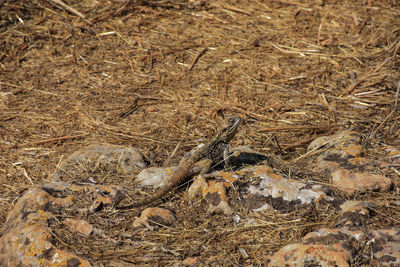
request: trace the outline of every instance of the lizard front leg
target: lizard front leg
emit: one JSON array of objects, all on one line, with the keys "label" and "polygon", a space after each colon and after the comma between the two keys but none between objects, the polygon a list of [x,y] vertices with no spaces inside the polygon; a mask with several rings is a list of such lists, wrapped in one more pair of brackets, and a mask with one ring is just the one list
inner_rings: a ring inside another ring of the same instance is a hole
[{"label": "lizard front leg", "polygon": [[207,158],[206,158],[204,159],[203,159],[198,162],[193,166],[191,171],[192,175],[196,174],[203,175],[209,172],[212,166],[213,162],[211,159]]},{"label": "lizard front leg", "polygon": [[196,197],[196,195],[203,189],[201,189],[206,183],[204,176],[205,174],[209,172],[213,163],[213,161],[209,158],[205,158],[194,165],[192,169],[192,174],[198,174],[194,179],[194,181],[190,187],[189,186],[188,195],[188,199],[189,201],[193,201]]},{"label": "lizard front leg", "polygon": [[226,168],[230,168],[232,166],[231,163],[230,159],[229,144],[226,144],[226,146],[223,151],[223,157],[224,163]]}]

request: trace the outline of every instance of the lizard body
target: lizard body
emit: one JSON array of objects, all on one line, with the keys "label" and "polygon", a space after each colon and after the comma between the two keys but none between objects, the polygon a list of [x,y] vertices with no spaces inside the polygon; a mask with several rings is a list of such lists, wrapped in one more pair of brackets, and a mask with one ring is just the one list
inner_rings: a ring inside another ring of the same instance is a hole
[{"label": "lizard body", "polygon": [[227,164],[228,145],[230,140],[234,137],[241,122],[241,117],[229,117],[222,125],[222,129],[207,143],[184,156],[179,164],[177,169],[167,182],[163,188],[151,197],[138,203],[126,206],[116,207],[120,210],[128,210],[147,205],[159,199],[165,195],[170,191],[184,182],[186,178],[194,174],[192,170],[195,166],[195,164],[204,159],[208,159],[200,171],[200,174],[204,174],[208,172],[213,162],[218,162],[218,158],[223,158]]}]

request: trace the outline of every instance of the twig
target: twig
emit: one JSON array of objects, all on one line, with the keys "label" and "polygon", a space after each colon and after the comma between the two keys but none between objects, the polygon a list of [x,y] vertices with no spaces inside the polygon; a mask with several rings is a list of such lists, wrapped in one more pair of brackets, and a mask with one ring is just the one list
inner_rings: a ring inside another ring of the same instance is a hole
[{"label": "twig", "polygon": [[311,141],[315,140],[315,136],[308,138],[304,140],[302,140],[286,147],[285,148],[286,151],[291,150],[297,147],[301,147],[307,144],[313,142]]},{"label": "twig", "polygon": [[73,139],[81,137],[86,136],[89,134],[87,133],[83,134],[82,134],[70,136],[64,136],[60,137],[52,138],[36,141],[35,141],[20,145],[18,146],[26,146],[42,144],[56,142],[65,140],[69,139]]},{"label": "twig", "polygon": [[89,24],[91,24],[91,22],[86,19],[85,15],[84,15],[75,9],[69,6],[60,0],[47,0],[50,1],[61,6],[61,7],[70,12],[73,14],[74,14],[81,18],[86,22]]},{"label": "twig", "polygon": [[252,117],[262,121],[267,121],[271,120],[271,117],[269,116],[265,116],[260,114],[245,110],[245,109],[236,106],[232,106],[232,104],[227,103],[227,104],[216,109],[218,110],[222,109],[223,110],[231,110],[241,113],[239,114],[244,114],[248,116],[248,117]]},{"label": "twig", "polygon": [[380,73],[368,73],[358,78],[354,83],[347,87],[345,91],[340,96],[348,95],[349,94],[361,83],[367,79],[372,77],[375,76],[376,76]]},{"label": "twig", "polygon": [[162,166],[168,166],[166,165],[170,162],[171,158],[173,158],[176,153],[180,147],[180,146],[182,142],[179,142],[176,146],[172,153],[171,154],[168,158],[163,164]]},{"label": "twig", "polygon": [[189,70],[190,72],[198,60],[200,56],[204,54],[207,49],[207,47],[206,47],[202,49],[196,56],[193,60],[190,66],[189,65]]},{"label": "twig", "polygon": [[399,94],[400,90],[400,80],[397,87],[397,90],[395,100],[394,106],[392,110],[382,122],[370,135],[368,138],[369,139],[371,139],[376,133],[385,123],[393,114],[396,110],[398,103]]},{"label": "twig", "polygon": [[46,229],[51,233],[51,235],[57,239],[58,241],[64,245],[69,248],[75,248],[75,247],[70,245],[66,243],[61,239],[49,228]]},{"label": "twig", "polygon": [[138,99],[155,100],[165,101],[169,101],[173,102],[174,100],[175,99],[169,98],[157,97],[151,96],[147,96],[141,95],[137,93],[134,93],[134,94],[137,98]]},{"label": "twig", "polygon": [[128,116],[138,109],[138,102],[137,97],[132,104],[121,112],[121,113],[118,114],[118,117],[124,118]]},{"label": "twig", "polygon": [[[119,8],[116,10],[100,16],[92,20],[93,23],[96,23],[101,21],[106,20],[111,17],[116,17],[121,15],[126,11],[128,10],[129,6],[133,4],[134,1],[130,0],[129,0]],[[144,1],[139,1],[136,3],[136,6],[140,6],[144,4],[146,2]]]},{"label": "twig", "polygon": [[136,134],[126,134],[113,131],[111,128],[103,126],[106,129],[112,131],[113,134],[116,135],[127,138],[134,139],[142,139],[159,143],[168,144],[176,144],[177,142],[165,140],[154,138],[142,135]]},{"label": "twig", "polygon": [[379,75],[379,71],[386,63],[390,61],[390,58],[389,58],[385,60],[379,65],[371,72],[364,75],[363,75],[357,79],[354,83],[347,87],[345,91],[339,96],[341,97],[350,94],[359,84],[368,79],[375,76]]},{"label": "twig", "polygon": [[[327,147],[323,148],[325,146],[326,145],[330,143],[328,142],[326,142],[318,146],[302,155],[301,155],[289,163],[292,165],[294,164],[301,159],[303,159],[307,157],[309,157],[316,154],[321,153],[324,151],[328,150],[332,145],[327,146]],[[320,150],[322,151],[319,150],[322,148],[324,149]]]},{"label": "twig", "polygon": [[307,5],[297,2],[285,0],[273,0],[270,2],[279,2],[290,5],[294,5],[302,7],[307,7]]},{"label": "twig", "polygon": [[268,132],[281,131],[300,130],[305,130],[303,129],[310,130],[315,130],[331,128],[330,126],[308,126],[306,125],[302,126],[298,125],[300,126],[290,126],[274,127],[270,127],[257,130],[257,132]]},{"label": "twig", "polygon": [[0,81],[0,85],[4,85],[17,88],[25,88],[22,86],[20,86],[8,83]]},{"label": "twig", "polygon": [[222,7],[222,8],[232,11],[244,14],[250,16],[252,16],[252,13],[249,12],[242,9],[240,9],[236,7],[225,4],[221,5]]},{"label": "twig", "polygon": [[325,17],[323,18],[322,19],[318,29],[317,40],[318,46],[321,46],[321,44],[320,40],[322,28],[324,23]]},{"label": "twig", "polygon": [[12,115],[6,118],[0,120],[1,122],[5,122],[6,121],[11,120],[19,116],[19,114],[15,115]]},{"label": "twig", "polygon": [[34,185],[33,181],[32,180],[29,176],[25,168],[20,168],[20,170],[24,177],[33,185]]},{"label": "twig", "polygon": [[[270,41],[271,46],[272,46],[279,51],[283,53],[292,54],[308,55],[312,56],[325,57],[330,60],[332,59],[329,57],[335,57],[335,56],[336,55],[329,55],[324,53],[320,53],[307,51],[303,51],[296,48],[284,46],[282,45],[277,45],[271,42]],[[340,56],[336,56],[337,57],[339,57]]]},{"label": "twig", "polygon": [[0,7],[4,4],[6,0],[0,0]]},{"label": "twig", "polygon": [[283,155],[285,154],[281,147],[277,138],[275,134],[273,137],[273,139],[275,142],[278,148],[280,154]]}]

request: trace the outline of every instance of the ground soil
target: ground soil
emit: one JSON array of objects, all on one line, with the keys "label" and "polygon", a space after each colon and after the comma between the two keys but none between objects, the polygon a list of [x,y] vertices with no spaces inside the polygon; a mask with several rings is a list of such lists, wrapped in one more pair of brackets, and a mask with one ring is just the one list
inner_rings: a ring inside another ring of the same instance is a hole
[{"label": "ground soil", "polygon": [[[65,0],[63,7],[51,0],[18,1],[0,0],[0,225],[4,223],[7,213],[21,194],[32,185],[46,182],[60,161],[75,151],[92,143],[109,143],[136,147],[144,154],[150,166],[169,166],[177,163],[184,153],[213,135],[220,116],[239,115],[244,121],[232,145],[250,147],[280,160],[297,175],[291,178],[330,181],[325,177],[313,177],[312,158],[304,157],[309,143],[318,136],[333,134],[342,129],[352,129],[362,134],[367,157],[379,157],[378,145],[383,143],[398,146],[400,129],[397,101],[400,76],[400,2],[393,0],[326,1],[322,0],[298,1],[277,0],[265,1],[143,1]],[[123,260],[140,264],[173,264],[189,257],[214,258],[222,265],[261,264],[282,246],[295,242],[312,230],[335,225],[335,211],[310,209],[283,214],[273,212],[254,216],[264,222],[261,226],[236,228],[232,219],[222,215],[209,216],[202,205],[188,206],[182,199],[186,190],[181,190],[166,204],[178,214],[178,227],[146,233],[132,249],[122,245],[109,254],[100,241],[74,243],[76,248],[65,247],[99,265]],[[353,197],[357,199],[398,200],[399,175],[394,171],[387,174],[395,184],[393,191],[384,194],[374,193]],[[399,225],[399,212],[382,209],[371,223],[381,227]],[[115,181],[123,187],[124,181]]]}]

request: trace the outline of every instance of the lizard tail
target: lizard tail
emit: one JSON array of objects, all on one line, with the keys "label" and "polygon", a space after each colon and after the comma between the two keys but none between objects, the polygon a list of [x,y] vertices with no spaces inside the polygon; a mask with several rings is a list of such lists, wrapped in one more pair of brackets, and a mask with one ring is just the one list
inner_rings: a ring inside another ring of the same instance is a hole
[{"label": "lizard tail", "polygon": [[124,206],[116,207],[117,210],[128,210],[137,208],[145,206],[152,203],[161,198],[174,188],[180,184],[188,175],[189,170],[191,169],[184,164],[183,165],[178,167],[178,168],[174,174],[170,179],[165,187],[151,197],[140,202],[126,206]]}]

